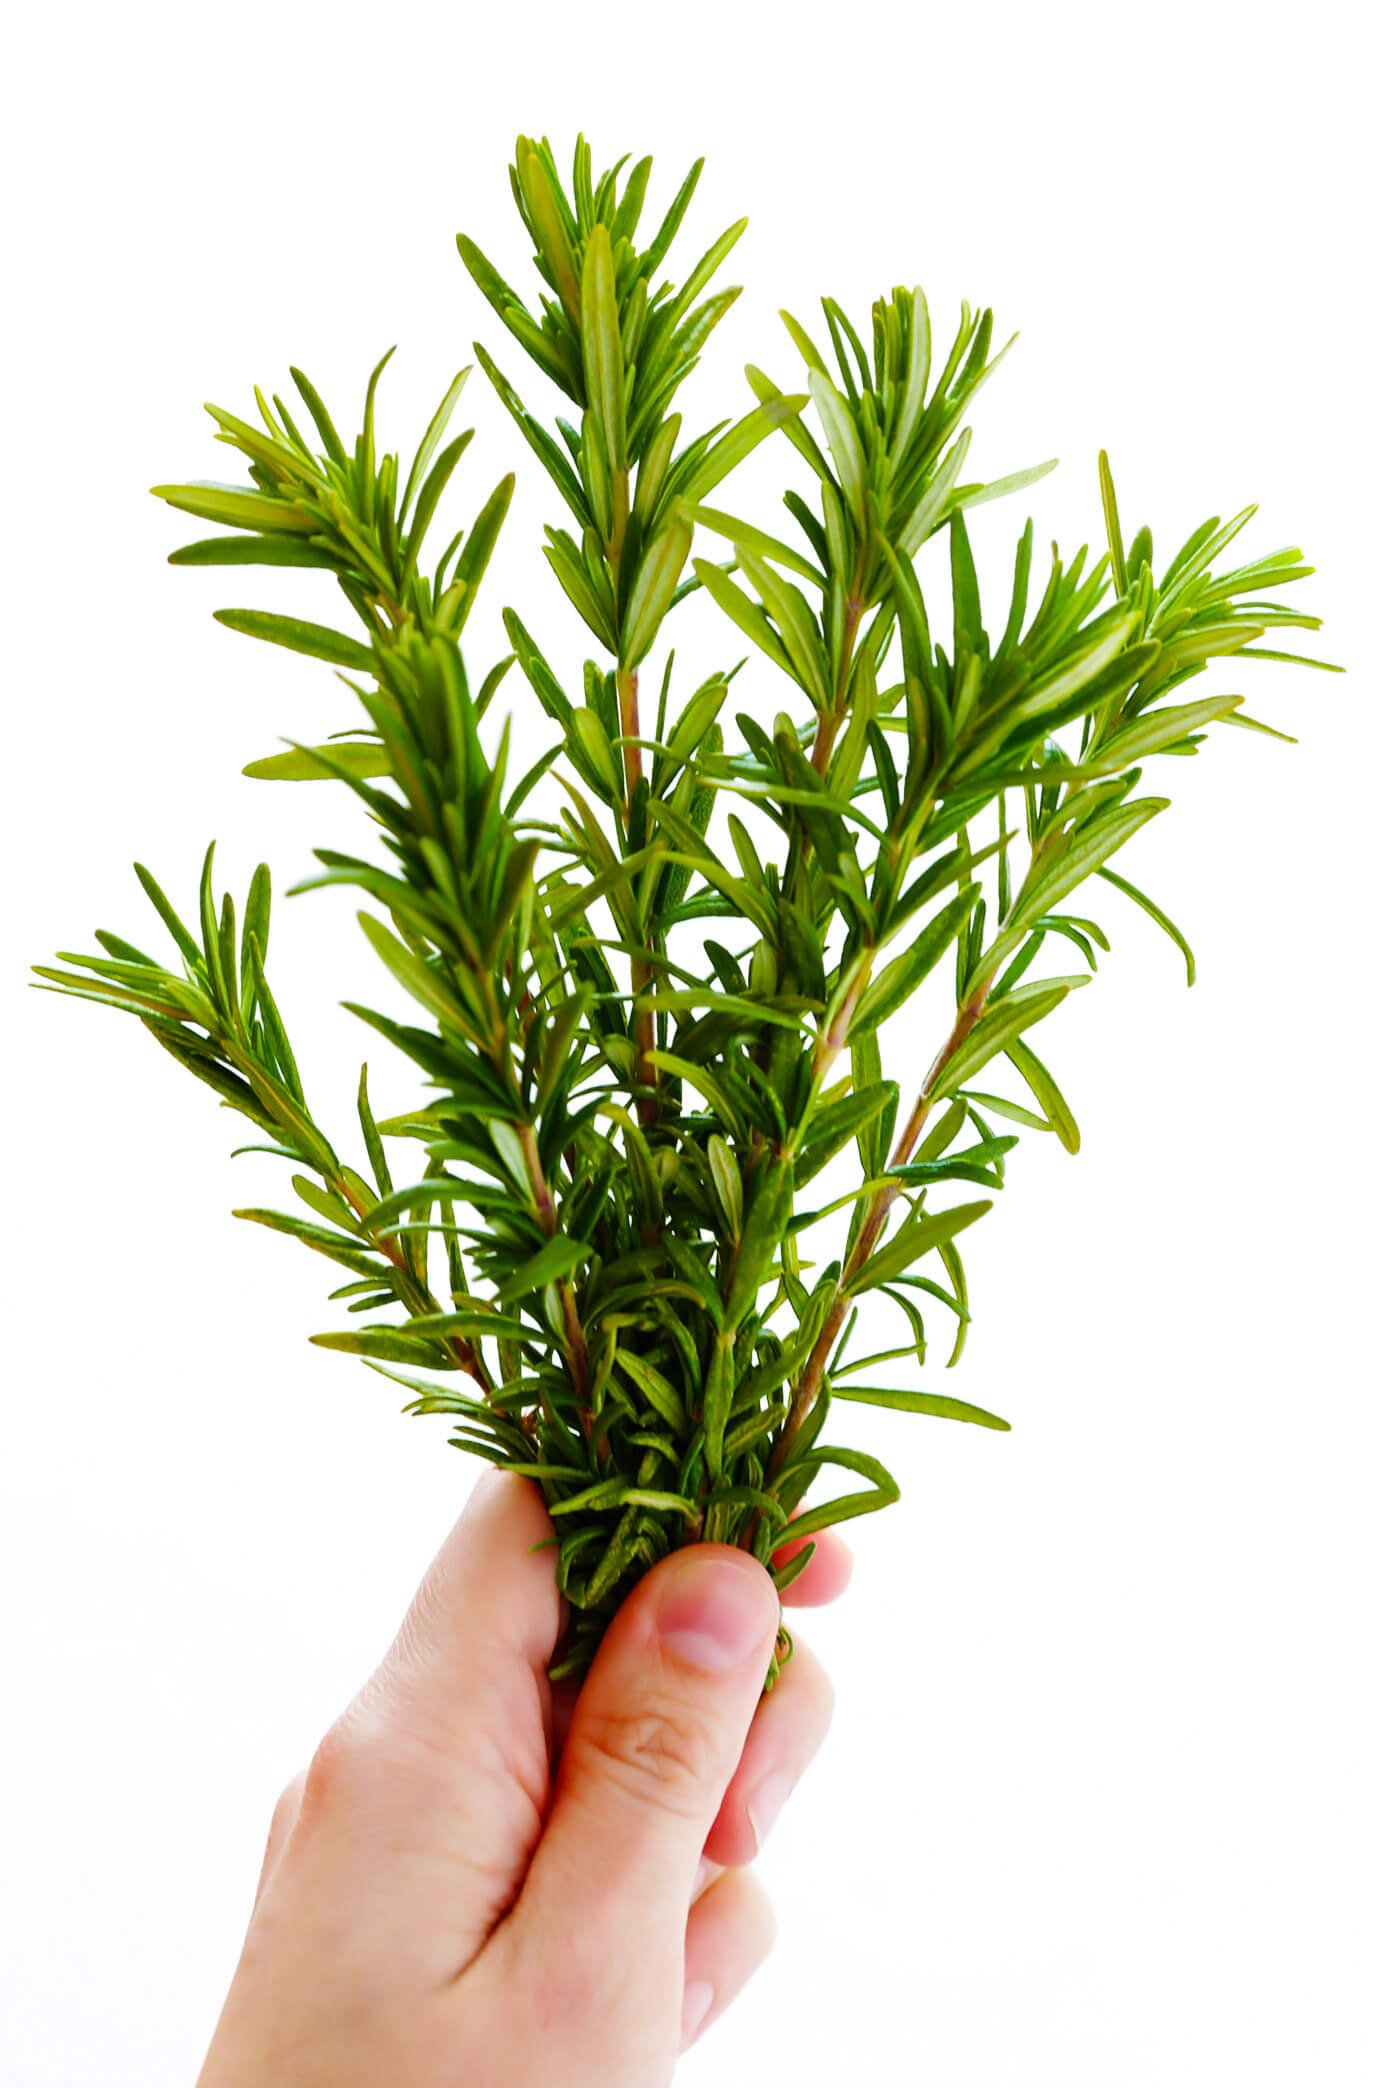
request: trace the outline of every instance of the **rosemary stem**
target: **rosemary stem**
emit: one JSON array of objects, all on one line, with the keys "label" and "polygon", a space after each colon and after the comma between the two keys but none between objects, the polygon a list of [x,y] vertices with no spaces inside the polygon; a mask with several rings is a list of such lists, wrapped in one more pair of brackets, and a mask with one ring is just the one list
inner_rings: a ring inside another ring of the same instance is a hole
[{"label": "rosemary stem", "polygon": [[[825,1370],[850,1307],[848,1288],[873,1253],[903,1186],[895,1180],[877,1191],[848,1251],[827,1318],[800,1377],[792,1405],[770,1455],[769,1476],[781,1469],[798,1431],[819,1395]],[[1000,960],[978,969],[978,981],[968,999],[959,1005],[952,1028],[921,1082],[915,1104],[891,1154],[890,1167],[895,1171],[909,1164],[924,1134],[937,1096],[937,1084],[944,1070],[973,1031],[984,1010]],[[1031,849],[1030,869],[1039,861],[1039,843]],[[1001,925],[1002,937],[1009,926],[1009,916]]]},{"label": "rosemary stem", "polygon": [[[413,1316],[437,1313],[441,1308],[431,1291],[417,1280],[402,1251],[394,1242],[383,1236],[374,1237],[373,1244],[398,1273],[404,1294],[403,1301],[412,1307]],[[493,1390],[491,1375],[474,1346],[463,1336],[450,1336],[448,1345],[456,1360],[458,1367],[472,1377],[487,1394]],[[328,1186],[344,1197],[361,1219],[370,1206],[345,1178],[329,1180]]]}]

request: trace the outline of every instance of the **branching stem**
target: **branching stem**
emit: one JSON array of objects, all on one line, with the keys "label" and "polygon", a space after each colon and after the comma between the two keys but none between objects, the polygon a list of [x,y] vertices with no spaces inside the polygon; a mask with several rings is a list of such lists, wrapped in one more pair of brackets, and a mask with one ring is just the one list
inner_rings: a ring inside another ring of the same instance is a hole
[{"label": "branching stem", "polygon": [[[850,1307],[849,1287],[873,1253],[903,1186],[894,1180],[876,1192],[848,1252],[827,1317],[800,1377],[790,1410],[775,1443],[768,1468],[770,1477],[781,1468],[801,1426],[819,1396],[825,1371]],[[889,1165],[894,1172],[909,1164],[925,1132],[937,1097],[937,1084],[943,1072],[971,1034],[984,1011],[1000,961],[978,969],[978,982],[969,998],[959,1005],[951,1032],[935,1056],[921,1084],[914,1107],[893,1150]],[[1030,855],[1031,870],[1039,857],[1037,842]],[[1009,917],[1002,925],[1002,938],[1008,925]]]},{"label": "branching stem", "polygon": [[[440,1310],[438,1302],[428,1288],[418,1282],[403,1253],[394,1241],[385,1236],[374,1236],[372,1244],[397,1271],[404,1302],[411,1308],[413,1316],[432,1314]],[[447,1342],[459,1368],[472,1377],[486,1394],[494,1388],[490,1373],[474,1346],[463,1336],[451,1336]],[[360,1219],[372,1205],[344,1178],[325,1177],[327,1185],[347,1201]]]},{"label": "branching stem", "polygon": [[[801,1375],[794,1399],[769,1461],[769,1476],[781,1469],[795,1436],[819,1395],[825,1371],[851,1304],[848,1288],[873,1253],[903,1186],[891,1181],[876,1193],[847,1256],[834,1298],[816,1344]],[[988,987],[983,985],[959,1010],[952,1030],[937,1054],[921,1086],[914,1109],[894,1149],[889,1166],[896,1170],[908,1165],[924,1133],[936,1098],[935,1086],[943,1070],[970,1035],[984,1008]]]}]

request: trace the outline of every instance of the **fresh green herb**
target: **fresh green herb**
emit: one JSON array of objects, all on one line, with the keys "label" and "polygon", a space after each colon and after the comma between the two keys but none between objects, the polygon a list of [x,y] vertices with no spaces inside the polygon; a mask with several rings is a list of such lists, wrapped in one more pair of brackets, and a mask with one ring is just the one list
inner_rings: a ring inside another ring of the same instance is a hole
[{"label": "fresh green herb", "polygon": [[[1222,567],[1250,513],[1202,522],[1161,572],[1144,528],[1127,545],[1105,456],[1101,459],[1104,552],[1036,560],[1024,526],[1003,625],[987,630],[966,516],[1050,468],[970,482],[965,417],[993,365],[993,315],[966,308],[936,367],[925,293],[900,289],[874,306],[865,334],[828,298],[821,339],[785,314],[797,358],[790,388],[751,367],[752,406],[690,439],[673,401],[738,292],[716,282],[742,226],[721,233],[679,283],[662,273],[697,186],[698,164],[660,220],[646,209],[650,161],[595,172],[583,140],[564,182],[548,144],[519,140],[511,183],[544,292],[528,303],[462,235],[464,265],[514,343],[571,405],[549,428],[481,345],[475,356],[557,498],[543,554],[599,651],[569,690],[510,609],[507,656],[471,680],[460,642],[513,491],[508,477],[442,551],[426,552],[469,436],[448,434],[466,372],[454,376],[409,465],[377,447],[375,371],[351,442],[298,370],[295,405],[256,392],[254,420],[214,409],[218,438],[243,456],[248,484],[159,486],[162,499],[221,530],[173,553],[175,564],[309,566],[334,575],[355,629],[233,607],[222,624],[333,665],[359,710],[344,735],[251,763],[263,779],[337,781],[363,802],[378,845],[362,857],[321,849],[311,884],[357,887],[371,948],[417,1008],[413,1018],[352,1009],[424,1077],[426,1096],[387,1121],[357,1092],[363,1173],[342,1157],[309,1105],[266,973],[271,879],[259,868],[242,909],[215,894],[211,848],[188,927],[144,868],[137,872],[178,953],[168,965],[112,935],[40,976],[59,990],[128,1010],[289,1162],[301,1212],[242,1211],[337,1263],[349,1326],[313,1338],[362,1357],[410,1392],[408,1411],[447,1416],[456,1445],[538,1482],[555,1518],[558,1579],[575,1621],[557,1672],[581,1669],[626,1589],[659,1555],[697,1537],[747,1546],[786,1586],[817,1530],[896,1499],[896,1482],[875,1458],[824,1440],[833,1401],[875,1404],[1003,1429],[996,1415],[918,1385],[933,1342],[957,1362],[969,1320],[962,1235],[988,1211],[1021,1126],[1079,1145],[1076,1117],[1037,1049],[1041,1023],[1090,979],[1108,942],[1080,896],[1123,894],[1194,958],[1167,914],[1114,868],[1121,847],[1168,805],[1139,782],[1151,757],[1194,753],[1214,725],[1247,724],[1240,697],[1185,688],[1216,658],[1269,657],[1268,632],[1318,621],[1268,598],[1310,571],[1294,549]],[[771,434],[790,445],[799,480],[785,497],[794,543],[712,504],[730,471]],[[940,1046],[905,1098],[882,1064],[880,1031],[934,976],[953,983]],[[730,655],[691,674],[658,647],[681,600],[699,587],[730,619]],[[519,777],[493,700],[514,662],[548,722],[547,751]],[[869,1355],[856,1315],[876,1295],[899,1308],[903,1340]],[[951,607],[931,634],[919,556],[942,558]],[[828,1470],[846,1489],[803,1506]]]}]

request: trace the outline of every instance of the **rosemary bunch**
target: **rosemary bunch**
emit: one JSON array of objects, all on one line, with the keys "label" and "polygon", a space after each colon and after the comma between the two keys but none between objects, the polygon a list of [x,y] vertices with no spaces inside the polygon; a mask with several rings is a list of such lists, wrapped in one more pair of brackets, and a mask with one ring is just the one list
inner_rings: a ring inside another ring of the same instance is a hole
[{"label": "rosemary bunch", "polygon": [[[574,1620],[557,1672],[581,1668],[633,1579],[669,1548],[700,1537],[747,1546],[786,1586],[821,1528],[895,1500],[896,1482],[875,1458],[826,1438],[833,1404],[868,1403],[1004,1429],[996,1415],[920,1383],[936,1314],[954,1365],[969,1321],[961,1235],[990,1209],[1021,1127],[1079,1146],[1076,1120],[1029,1033],[1090,979],[1108,939],[1079,903],[1084,882],[1140,905],[1194,962],[1175,924],[1115,868],[1117,852],[1169,802],[1139,787],[1150,758],[1194,754],[1213,725],[1253,727],[1237,695],[1184,688],[1217,658],[1286,658],[1267,634],[1318,622],[1268,597],[1310,571],[1295,549],[1223,566],[1250,512],[1204,521],[1162,566],[1145,529],[1126,542],[1105,455],[1100,466],[1106,552],[1035,559],[1031,525],[1020,534],[1004,621],[986,624],[966,516],[1050,468],[969,482],[967,412],[994,366],[992,313],[967,309],[937,363],[923,290],[895,289],[859,332],[836,302],[823,300],[823,347],[788,314],[796,389],[751,367],[749,411],[690,437],[673,402],[738,291],[716,283],[743,225],[722,232],[678,284],[662,272],[697,187],[699,163],[654,223],[647,159],[595,173],[583,139],[564,181],[549,146],[521,138],[510,174],[542,292],[531,304],[461,235],[464,265],[515,345],[568,401],[552,432],[481,344],[474,354],[558,499],[543,555],[598,648],[576,689],[563,687],[515,610],[505,611],[508,654],[471,680],[461,638],[513,491],[508,477],[440,551],[425,552],[469,434],[448,435],[466,372],[455,375],[408,466],[376,442],[377,366],[351,444],[299,370],[294,407],[256,391],[254,420],[213,409],[218,439],[242,455],[249,481],[156,487],[173,507],[222,529],[173,553],[177,565],[316,567],[334,578],[353,630],[245,608],[217,612],[229,628],[332,664],[356,708],[340,736],[252,763],[248,775],[341,783],[367,811],[375,844],[361,857],[321,848],[310,884],[355,886],[372,951],[418,1009],[413,1019],[348,1005],[425,1079],[417,1105],[382,1121],[358,1086],[362,1170],[342,1158],[308,1102],[267,975],[270,875],[259,868],[242,909],[215,894],[210,848],[190,926],[144,868],[137,872],[176,949],[167,962],[103,931],[99,953],[39,971],[58,990],[128,1010],[290,1164],[298,1211],[241,1211],[338,1263],[348,1324],[313,1339],[364,1358],[410,1392],[408,1411],[447,1416],[453,1443],[536,1480],[554,1516],[558,1578]],[[785,538],[711,504],[732,468],[773,433],[796,453]],[[881,1063],[881,1030],[936,971],[953,986],[943,1037],[907,1096]],[[703,588],[733,625],[728,661],[649,672],[676,607]],[[516,776],[495,695],[514,663],[548,721],[547,751]],[[897,1307],[902,1333],[872,1354],[856,1338],[859,1309],[874,1298]],[[932,632],[918,570],[924,554],[947,560],[951,617]],[[843,1489],[802,1506],[831,1467]],[[717,555],[691,558],[698,529]]]}]

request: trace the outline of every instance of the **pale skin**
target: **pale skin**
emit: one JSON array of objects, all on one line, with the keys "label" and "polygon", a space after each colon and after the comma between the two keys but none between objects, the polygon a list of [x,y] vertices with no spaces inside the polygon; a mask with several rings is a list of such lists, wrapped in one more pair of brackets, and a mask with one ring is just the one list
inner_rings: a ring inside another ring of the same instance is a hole
[{"label": "pale skin", "polygon": [[[562,1623],[542,1501],[528,1480],[488,1474],[446,1540],[384,1661],[276,1805],[246,1943],[200,2079],[200,2088],[383,2088],[555,2088],[661,2088],[681,2052],[725,2009],[765,1956],[773,1939],[769,1904],[747,1867],[827,1730],[832,1689],[804,1644],[768,1695],[762,1689],[778,1625],[778,1598],[766,1570],[733,1548],[693,1545],[658,1563],[625,1601],[580,1692],[546,1680]],[[849,1553],[827,1534],[784,1600],[809,1605],[832,1600],[850,1577]]]}]

